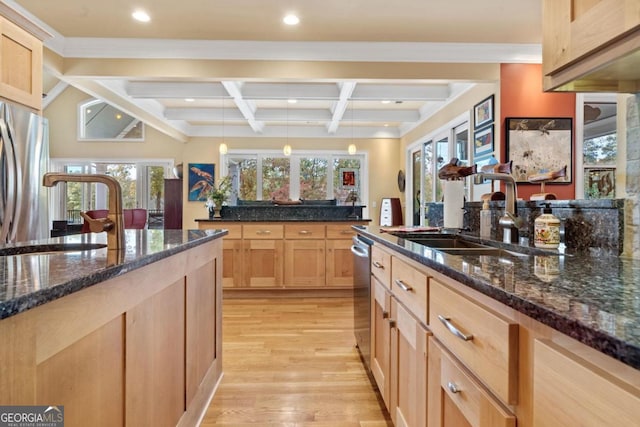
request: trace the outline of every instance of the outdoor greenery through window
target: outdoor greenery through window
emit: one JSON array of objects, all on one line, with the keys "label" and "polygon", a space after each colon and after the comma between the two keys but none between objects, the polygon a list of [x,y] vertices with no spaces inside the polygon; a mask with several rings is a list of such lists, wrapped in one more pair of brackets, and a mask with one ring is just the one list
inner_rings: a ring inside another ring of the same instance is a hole
[{"label": "outdoor greenery through window", "polygon": [[584,140],[583,150],[584,156],[584,180],[585,198],[589,199],[604,198],[615,198],[615,178],[617,151],[617,141],[616,134],[611,134],[603,136]]},{"label": "outdoor greenery through window", "polygon": [[[350,191],[356,191],[362,201],[360,184],[364,171],[364,156],[328,153],[320,155],[315,151],[313,154],[304,154],[285,156],[272,153],[240,154],[230,154],[227,161],[228,173],[239,178],[234,180],[234,188],[237,192],[239,201],[274,200],[317,200],[336,199],[338,204],[343,203]],[[346,170],[356,179],[352,182],[343,182],[343,174]]]},{"label": "outdoor greenery through window", "polygon": [[[164,176],[170,164],[134,163],[66,162],[56,165],[58,170],[62,170],[67,173],[104,174],[114,177],[120,184],[122,191],[123,209],[140,208],[147,209],[151,215],[161,216],[164,206]],[[108,208],[108,190],[104,184],[68,182],[65,186],[55,186],[52,191],[56,192],[55,199],[59,201],[54,206],[54,219],[65,219],[72,223],[81,223],[80,211]]]}]

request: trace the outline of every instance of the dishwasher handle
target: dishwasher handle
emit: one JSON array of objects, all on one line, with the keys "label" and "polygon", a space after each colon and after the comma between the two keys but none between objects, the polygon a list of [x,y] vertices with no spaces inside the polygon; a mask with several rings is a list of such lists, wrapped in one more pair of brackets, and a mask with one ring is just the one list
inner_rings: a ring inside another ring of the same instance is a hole
[{"label": "dishwasher handle", "polygon": [[369,258],[369,245],[364,242],[362,242],[358,237],[354,237],[352,238],[353,244],[351,247],[351,252],[355,255],[362,258]]}]

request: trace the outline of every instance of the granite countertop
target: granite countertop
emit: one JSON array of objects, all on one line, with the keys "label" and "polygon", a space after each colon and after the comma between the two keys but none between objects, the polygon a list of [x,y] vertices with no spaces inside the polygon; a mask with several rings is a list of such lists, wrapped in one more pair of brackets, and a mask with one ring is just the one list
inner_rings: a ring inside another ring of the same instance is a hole
[{"label": "granite countertop", "polygon": [[348,223],[359,222],[371,222],[371,219],[355,218],[288,218],[284,217],[276,219],[254,218],[243,219],[229,218],[215,218],[211,219],[207,218],[195,219],[196,222],[221,222],[219,223],[228,222],[318,222],[322,223],[331,222],[344,222]]},{"label": "granite countertop", "polygon": [[46,245],[49,249],[54,250],[62,245],[94,245],[98,247],[106,243],[106,233],[88,233],[1,246],[0,249],[0,320],[128,272],[221,237],[227,234],[227,230],[125,230],[125,239],[126,249],[118,254],[118,257],[109,256],[106,247],[81,251],[34,253],[24,253],[28,247],[35,244]]},{"label": "granite countertop", "polygon": [[[598,350],[635,368],[640,370],[640,261],[592,252],[569,254],[563,254],[558,251],[523,249],[529,256],[506,256],[452,255],[382,232],[375,228],[355,226],[363,235],[498,301],[589,346]],[[491,241],[492,246],[510,249],[510,245]]]}]

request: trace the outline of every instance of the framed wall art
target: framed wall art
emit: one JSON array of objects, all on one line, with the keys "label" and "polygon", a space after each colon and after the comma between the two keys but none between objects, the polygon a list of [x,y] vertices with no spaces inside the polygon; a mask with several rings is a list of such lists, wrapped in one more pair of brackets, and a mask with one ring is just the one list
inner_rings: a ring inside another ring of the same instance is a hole
[{"label": "framed wall art", "polygon": [[344,189],[354,190],[358,188],[358,169],[352,168],[341,168],[339,172],[340,172],[340,187]]},{"label": "framed wall art", "polygon": [[215,169],[215,164],[209,163],[188,163],[188,201],[207,201],[207,194],[212,188],[214,183]]},{"label": "framed wall art", "polygon": [[571,183],[572,179],[572,118],[505,118],[506,136],[506,148],[507,160],[512,160],[512,174],[517,182],[529,182],[528,177],[539,174],[552,173],[561,169],[567,167],[565,176],[559,178],[549,183]]},{"label": "framed wall art", "polygon": [[494,151],[494,125],[492,124],[488,126],[474,131],[474,158],[490,154]]},{"label": "framed wall art", "polygon": [[494,121],[494,95],[491,95],[479,103],[474,106],[474,128],[479,128]]}]

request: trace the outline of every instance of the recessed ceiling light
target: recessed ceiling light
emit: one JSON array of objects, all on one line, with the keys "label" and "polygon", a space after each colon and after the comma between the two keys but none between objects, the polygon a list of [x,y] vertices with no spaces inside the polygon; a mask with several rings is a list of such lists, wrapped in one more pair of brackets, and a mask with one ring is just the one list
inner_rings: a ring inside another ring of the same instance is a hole
[{"label": "recessed ceiling light", "polygon": [[150,17],[145,11],[141,10],[137,10],[132,13],[132,17],[136,20],[142,22],[148,22],[152,19]]},{"label": "recessed ceiling light", "polygon": [[288,99],[288,101],[286,101],[290,104],[294,104],[297,103],[297,99]]},{"label": "recessed ceiling light", "polygon": [[390,124],[386,123],[385,122],[384,127],[389,127],[389,125]]},{"label": "recessed ceiling light", "polygon": [[295,14],[288,14],[283,18],[283,22],[287,25],[291,25],[291,26],[299,24],[300,20]]},{"label": "recessed ceiling light", "polygon": [[384,104],[388,104],[392,101],[388,100],[382,100],[381,103]]},{"label": "recessed ceiling light", "polygon": [[194,102],[194,99],[192,98],[185,98],[185,102]]}]

